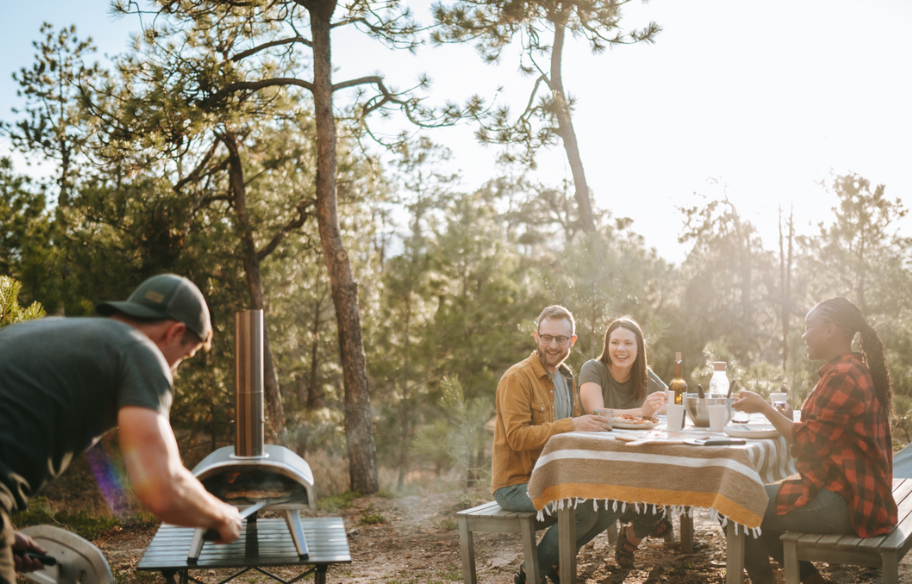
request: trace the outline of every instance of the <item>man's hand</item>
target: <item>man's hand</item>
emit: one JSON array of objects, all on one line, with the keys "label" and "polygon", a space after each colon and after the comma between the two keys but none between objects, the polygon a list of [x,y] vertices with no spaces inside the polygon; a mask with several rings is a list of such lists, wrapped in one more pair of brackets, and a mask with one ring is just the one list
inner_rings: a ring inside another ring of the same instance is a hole
[{"label": "man's hand", "polygon": [[574,431],[588,431],[592,432],[609,431],[612,429],[609,419],[598,415],[585,415],[578,417],[572,418]]},{"label": "man's hand", "polygon": [[230,543],[238,539],[241,531],[243,521],[240,516],[239,510],[235,507],[226,503],[223,507],[224,516],[219,526],[215,528],[219,533],[219,539],[214,542],[220,544]]},{"label": "man's hand", "polygon": [[733,409],[749,413],[766,413],[773,408],[767,401],[758,394],[743,389],[733,401],[732,404]]},{"label": "man's hand", "polygon": [[22,574],[38,570],[44,570],[43,566],[39,560],[24,555],[24,552],[33,552],[41,554],[46,554],[47,550],[37,544],[28,536],[17,531],[18,532],[14,532],[15,541],[12,547],[14,559],[14,568],[16,572]]}]

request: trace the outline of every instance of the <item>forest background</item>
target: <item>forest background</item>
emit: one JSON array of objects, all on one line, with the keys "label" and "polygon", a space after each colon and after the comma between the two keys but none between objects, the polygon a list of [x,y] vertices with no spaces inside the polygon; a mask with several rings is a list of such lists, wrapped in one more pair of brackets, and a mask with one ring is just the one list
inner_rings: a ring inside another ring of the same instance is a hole
[{"label": "forest background", "polygon": [[[192,461],[233,440],[233,312],[253,306],[264,307],[269,340],[267,380],[270,441],[286,443],[314,465],[322,495],[359,485],[347,471],[352,444],[346,422],[362,414],[368,421],[381,483],[369,486],[403,490],[434,477],[462,486],[487,482],[494,392],[501,373],[532,351],[536,316],[546,304],[561,303],[576,314],[579,339],[568,362],[575,369],[601,352],[604,329],[613,316],[632,314],[646,330],[650,366],[666,381],[672,377],[674,352],[683,352],[687,384],[707,383],[712,361],[724,360],[744,387],[765,393],[786,386],[795,407],[815,384],[817,364],[808,362],[800,338],[805,312],[822,298],[843,294],[858,304],[886,344],[895,390],[894,439],[899,446],[912,441],[912,363],[910,241],[897,227],[908,211],[885,188],[855,174],[830,176],[822,208],[834,211],[810,233],[797,235],[791,209],[780,209],[777,246],[765,246],[756,226],[725,195],[676,209],[685,260],[673,265],[649,247],[630,220],[588,205],[586,181],[540,182],[525,171],[547,147],[562,144],[574,166],[556,90],[534,101],[521,123],[483,100],[429,107],[426,85],[397,92],[376,79],[358,80],[350,100],[333,103],[337,168],[333,170],[342,248],[327,256],[318,181],[326,140],[317,93],[301,79],[317,73],[319,57],[301,31],[313,29],[313,11],[304,2],[154,3],[133,49],[99,66],[91,42],[72,28],[44,27],[37,38],[35,64],[17,73],[22,103],[1,128],[15,149],[55,168],[49,180],[37,180],[16,172],[9,158],[0,159],[0,273],[21,282],[20,303],[40,303],[50,315],[90,316],[97,300],[123,298],[143,279],[161,272],[177,272],[197,282],[210,302],[216,334],[213,350],[181,366],[172,415],[186,459]],[[532,12],[510,16],[511,4],[546,10],[560,2],[488,3],[500,19],[483,34],[452,14],[438,13],[433,23],[414,22],[396,2],[339,4],[337,26],[350,25],[406,50],[418,42],[483,42],[487,52],[511,41],[510,18],[530,22]],[[475,123],[503,172],[469,189],[452,170],[449,150],[418,131],[378,140],[374,124],[402,115],[419,128]],[[338,308],[326,259],[345,253],[354,280],[368,401],[348,402],[341,341]],[[593,43],[610,43],[619,26],[610,8]],[[526,28],[530,55],[547,57],[555,44],[537,39]],[[616,40],[650,42],[652,33],[645,29]],[[120,10],[135,19],[138,6],[123,2]],[[291,29],[298,41],[274,43]]]}]

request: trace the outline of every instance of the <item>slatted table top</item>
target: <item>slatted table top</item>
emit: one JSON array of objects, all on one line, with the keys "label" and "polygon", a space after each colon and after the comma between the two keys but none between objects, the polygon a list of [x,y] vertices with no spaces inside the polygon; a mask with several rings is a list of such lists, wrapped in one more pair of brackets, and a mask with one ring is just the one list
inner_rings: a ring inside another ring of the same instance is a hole
[{"label": "slatted table top", "polygon": [[245,521],[239,540],[226,545],[205,544],[197,563],[188,563],[187,556],[195,529],[162,524],[143,556],[136,569],[147,571],[213,568],[234,568],[256,566],[326,565],[340,563],[351,563],[351,555],[342,518],[306,518],[301,521],[309,553],[308,560],[300,560],[284,519],[258,519],[254,524]]}]

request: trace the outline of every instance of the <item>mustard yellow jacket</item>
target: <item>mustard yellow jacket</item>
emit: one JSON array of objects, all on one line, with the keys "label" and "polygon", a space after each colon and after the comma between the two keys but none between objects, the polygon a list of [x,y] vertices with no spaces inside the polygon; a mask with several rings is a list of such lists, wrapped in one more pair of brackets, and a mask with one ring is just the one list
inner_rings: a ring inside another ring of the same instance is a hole
[{"label": "mustard yellow jacket", "polygon": [[[492,493],[500,488],[529,482],[533,468],[550,436],[574,430],[572,420],[568,418],[555,421],[553,380],[541,363],[535,351],[529,357],[508,369],[499,382],[496,393],[496,423],[492,459]],[[580,415],[580,399],[572,372],[563,364],[559,370],[566,379],[568,387],[572,387],[571,400],[574,418]]]}]

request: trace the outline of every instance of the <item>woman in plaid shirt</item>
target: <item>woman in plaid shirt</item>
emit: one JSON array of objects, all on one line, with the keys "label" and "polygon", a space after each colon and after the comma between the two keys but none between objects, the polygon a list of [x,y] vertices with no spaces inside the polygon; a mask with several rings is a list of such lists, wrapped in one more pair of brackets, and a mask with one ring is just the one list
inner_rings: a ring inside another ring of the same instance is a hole
[{"label": "woman in plaid shirt", "polygon": [[[888,534],[897,523],[897,508],[892,496],[892,444],[889,419],[892,408],[892,389],[881,340],[854,304],[842,297],[823,301],[813,308],[806,317],[806,330],[803,336],[809,359],[827,361],[819,370],[820,380],[802,406],[800,422],[792,422],[792,411],[787,407],[777,410],[756,393],[742,391],[732,406],[737,410],[764,414],[790,443],[801,478],[767,486],[770,502],[762,523],[762,536],[757,539],[748,538],[745,547],[745,566],[753,584],[772,584],[776,582],[769,560],[770,555],[782,564],[784,550],[778,537],[787,530],[826,534],[857,534],[860,538]],[[800,565],[801,583],[822,584],[827,582],[810,562],[802,561]],[[861,353],[852,353],[852,340],[860,332]]]}]

